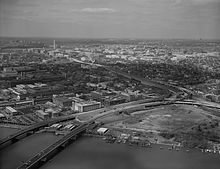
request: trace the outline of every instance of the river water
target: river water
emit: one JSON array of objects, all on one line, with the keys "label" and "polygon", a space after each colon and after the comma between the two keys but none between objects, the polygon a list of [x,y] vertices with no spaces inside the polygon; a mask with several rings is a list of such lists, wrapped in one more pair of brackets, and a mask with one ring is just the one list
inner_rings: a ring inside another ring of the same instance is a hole
[{"label": "river water", "polygon": [[[60,137],[53,135],[55,134],[49,133],[37,133],[39,134],[32,135],[13,144],[1,150],[0,155],[0,169],[14,169],[21,165],[22,163],[22,161],[26,161],[37,153],[51,144],[57,141]],[[5,130],[4,131],[5,133],[4,134],[6,137],[11,134],[15,132],[10,129],[11,128],[1,128],[1,131]]]},{"label": "river water", "polygon": [[172,151],[167,149],[169,148],[164,146],[164,149],[160,149],[160,145],[155,145],[151,148],[146,148],[121,144],[106,144],[103,140],[95,138],[90,138],[86,137],[78,140],[52,159],[50,162],[41,167],[44,169],[96,169],[159,169],[219,169],[220,163],[220,155],[214,154],[202,154],[199,150],[195,150],[190,152],[186,152],[186,150],[178,151]]},{"label": "river water", "polygon": [[[41,169],[111,169],[179,169],[219,169],[220,163],[220,155],[214,154],[204,154],[197,150],[191,151],[187,153],[185,150],[175,151],[168,150],[168,146],[161,150],[159,145],[155,145],[151,148],[146,148],[121,144],[107,144],[101,139],[86,137],[78,139],[76,142],[70,145],[51,160],[41,167]],[[0,157],[0,169],[14,169],[23,163],[21,162],[27,160],[42,149],[61,138],[49,133],[40,133],[28,137],[2,150]]]},{"label": "river water", "polygon": [[17,132],[19,130],[17,129],[11,128],[1,127],[0,125],[0,139],[2,139],[12,134]]}]

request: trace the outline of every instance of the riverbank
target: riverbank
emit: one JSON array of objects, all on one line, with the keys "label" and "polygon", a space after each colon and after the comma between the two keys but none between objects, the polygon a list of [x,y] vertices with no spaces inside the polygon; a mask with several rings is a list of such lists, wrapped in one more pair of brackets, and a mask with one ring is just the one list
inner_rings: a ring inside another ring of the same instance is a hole
[{"label": "riverbank", "polygon": [[195,150],[200,152],[203,153],[210,153],[220,155],[220,151],[210,150],[212,149],[206,149],[192,148],[192,149],[184,147],[180,144],[172,144],[160,142],[155,142],[136,140],[134,141],[126,139],[114,137],[115,136],[109,136],[97,134],[91,133],[87,133],[83,135],[86,137],[90,137],[94,138],[101,139],[106,143],[115,144],[115,143],[124,144],[131,146],[144,147],[148,148],[152,148],[152,145],[155,145],[160,147],[160,149],[164,149],[164,148],[169,150],[176,151],[183,151],[188,152],[195,151]]},{"label": "riverbank", "polygon": [[187,169],[192,168],[205,169],[209,168],[214,169],[218,169],[220,164],[220,156],[216,154],[204,154],[200,151],[196,149],[188,152],[184,148],[179,151],[172,151],[167,148],[170,146],[162,146],[163,148],[161,150],[161,146],[156,144],[152,144],[150,148],[146,148],[134,145],[130,146],[127,144],[118,144],[116,143],[112,144],[108,144],[100,137],[89,137],[85,136],[78,139],[74,143],[70,145],[56,156],[52,160],[41,167],[43,169],[70,169],[74,168],[87,169],[113,169],[144,169],[148,168],[167,169]]}]

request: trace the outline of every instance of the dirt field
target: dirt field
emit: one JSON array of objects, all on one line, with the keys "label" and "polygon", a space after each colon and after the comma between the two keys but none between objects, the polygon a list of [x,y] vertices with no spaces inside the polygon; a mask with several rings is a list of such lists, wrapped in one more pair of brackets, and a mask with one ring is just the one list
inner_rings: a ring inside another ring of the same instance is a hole
[{"label": "dirt field", "polygon": [[[105,126],[117,130],[121,129],[123,132],[134,131],[145,133],[147,137],[153,134],[154,135],[150,137],[154,139],[156,138],[159,142],[163,143],[170,142],[178,140],[181,142],[187,140],[188,134],[191,135],[193,140],[195,140],[194,136],[199,140],[198,136],[204,136],[205,139],[209,140],[209,138],[216,138],[220,135],[220,125],[216,126],[212,127],[214,121],[216,124],[216,120],[214,120],[212,116],[208,115],[208,111],[207,111],[195,106],[185,105],[168,105],[166,106],[158,107],[151,110],[144,110],[133,112],[129,115],[130,114],[123,114],[110,116],[101,120],[105,122]],[[160,133],[167,133],[166,138],[162,137]],[[220,124],[218,120],[217,122],[219,124]],[[212,137],[216,135],[217,137]],[[191,142],[192,140],[188,141]]]},{"label": "dirt field", "polygon": [[212,120],[211,118],[204,114],[202,113],[206,113],[205,111],[200,109],[196,107],[184,105],[168,105],[170,106],[166,106],[157,108],[150,110],[135,112],[131,113],[131,115],[121,115],[109,117],[104,119],[105,122],[110,123],[111,123],[111,126],[132,128],[143,129],[147,131],[165,131],[163,130],[172,131],[187,130],[197,124],[204,121],[204,122],[208,122]]}]

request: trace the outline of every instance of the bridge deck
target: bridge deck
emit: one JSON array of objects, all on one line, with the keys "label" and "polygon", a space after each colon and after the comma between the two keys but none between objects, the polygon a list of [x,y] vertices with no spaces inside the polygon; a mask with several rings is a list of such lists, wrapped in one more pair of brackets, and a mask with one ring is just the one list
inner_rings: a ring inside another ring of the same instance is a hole
[{"label": "bridge deck", "polygon": [[33,125],[16,133],[5,138],[1,140],[0,141],[0,146],[9,141],[10,141],[15,138],[21,135],[34,130],[37,129],[42,128],[40,127],[45,127],[45,126],[59,122],[65,121],[68,120],[75,118],[75,117],[70,116],[68,117],[64,117],[55,119],[48,121],[41,122]]},{"label": "bridge deck", "polygon": [[79,126],[71,132],[65,136],[63,137],[59,140],[45,149],[43,150],[35,156],[22,165],[23,166],[18,167],[18,169],[25,169],[23,168],[27,169],[32,167],[37,163],[48,156],[49,154],[64,144],[69,140],[78,134],[82,132],[87,128],[89,124],[85,123],[87,124],[83,124]]}]

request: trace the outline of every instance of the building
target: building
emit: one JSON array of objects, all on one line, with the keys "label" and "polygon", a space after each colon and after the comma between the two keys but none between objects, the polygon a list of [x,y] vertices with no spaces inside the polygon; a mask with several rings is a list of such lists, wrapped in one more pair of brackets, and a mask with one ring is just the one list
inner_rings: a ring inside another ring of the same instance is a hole
[{"label": "building", "polygon": [[125,97],[120,95],[115,95],[117,96],[107,96],[104,98],[103,105],[105,106],[109,106],[125,103],[126,102],[126,98]]},{"label": "building", "polygon": [[18,73],[16,69],[12,67],[5,67],[0,75],[2,77],[17,77],[18,75]]},{"label": "building", "polygon": [[48,120],[46,119],[50,119],[50,117],[51,117],[49,113],[47,113],[42,110],[37,110],[36,113],[36,115],[43,119]]},{"label": "building", "polygon": [[5,110],[10,116],[15,116],[19,114],[18,111],[13,108],[9,106],[7,106]]},{"label": "building", "polygon": [[92,99],[96,100],[97,101],[101,102],[101,104],[105,106],[109,106],[118,104],[125,103],[127,101],[129,101],[133,99],[129,96],[126,96],[121,94],[117,94],[114,92],[106,90],[102,90],[100,91],[92,91],[91,93]]},{"label": "building", "polygon": [[62,107],[72,107],[72,100],[66,97],[62,97],[57,96],[53,97],[53,104],[54,102],[57,106]]},{"label": "building", "polygon": [[5,120],[6,118],[6,116],[4,114],[0,113],[0,120]]},{"label": "building", "polygon": [[44,111],[50,115],[50,117],[55,118],[60,116],[60,112],[50,108],[48,109],[47,109]]},{"label": "building", "polygon": [[130,101],[128,102],[133,101],[140,100],[144,97],[140,94],[138,94],[134,92],[130,93],[127,93],[123,92],[120,94],[126,98],[126,101]]},{"label": "building", "polygon": [[108,128],[100,128],[96,131],[100,134],[104,134],[108,132]]},{"label": "building", "polygon": [[91,93],[92,99],[100,102],[103,102],[105,97],[108,96],[112,96],[116,95],[116,93],[106,90],[102,90],[98,91],[92,91]]},{"label": "building", "polygon": [[100,102],[92,101],[81,101],[77,102],[74,102],[74,110],[81,112],[86,112],[94,110],[101,108],[101,104]]}]

